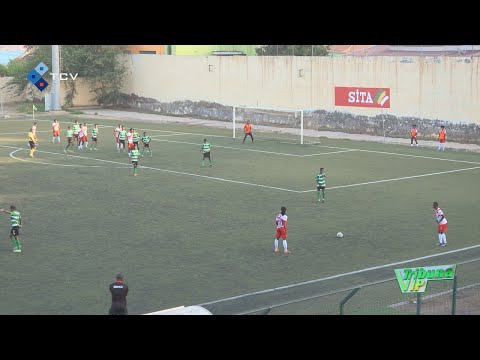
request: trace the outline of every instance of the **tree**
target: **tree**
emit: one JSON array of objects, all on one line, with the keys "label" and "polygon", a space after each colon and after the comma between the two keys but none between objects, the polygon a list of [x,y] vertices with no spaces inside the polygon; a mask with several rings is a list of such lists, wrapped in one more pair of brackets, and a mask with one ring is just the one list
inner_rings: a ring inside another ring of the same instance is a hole
[{"label": "tree", "polygon": [[8,72],[8,69],[6,65],[2,64],[0,64],[0,76],[7,76]]},{"label": "tree", "polygon": [[[69,78],[66,82],[65,104],[70,107],[77,93],[75,81],[81,79],[87,82],[88,87],[93,94],[93,100],[102,105],[115,104],[120,99],[122,87],[126,71],[123,55],[126,51],[126,46],[100,45],[62,45],[61,50],[61,57],[60,72],[73,74],[78,73],[78,77],[74,80]],[[53,82],[50,74],[52,70],[51,45],[27,45],[27,56],[17,61],[16,68],[13,74],[14,78],[9,82],[9,86],[15,86],[19,95],[28,88],[32,88],[33,94],[37,91],[26,78],[27,74],[36,67],[39,62],[43,62],[50,70],[42,76],[49,83]]]},{"label": "tree", "polygon": [[324,45],[262,45],[256,48],[257,55],[264,56],[312,56],[312,51],[314,56],[324,56],[328,55],[328,46]]}]

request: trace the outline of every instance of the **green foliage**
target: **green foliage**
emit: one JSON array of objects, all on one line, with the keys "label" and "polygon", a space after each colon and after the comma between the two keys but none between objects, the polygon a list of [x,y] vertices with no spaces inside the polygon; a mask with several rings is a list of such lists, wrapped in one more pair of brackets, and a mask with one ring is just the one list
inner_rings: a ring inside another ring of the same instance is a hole
[{"label": "green foliage", "polygon": [[[32,107],[32,102],[25,102],[23,103],[17,103],[16,106],[16,112],[21,113],[31,114],[33,110]],[[45,108],[44,103],[40,102],[35,102],[34,104],[37,110],[34,113],[45,112]]]},{"label": "green foliage", "polygon": [[257,55],[264,56],[312,56],[312,51],[314,56],[324,56],[328,55],[328,46],[324,45],[262,45],[256,48]]},{"label": "green foliage", "polygon": [[[126,69],[121,55],[126,52],[126,45],[61,45],[61,57],[60,72],[78,74],[76,81],[83,80],[87,82],[94,99],[101,105],[115,104],[120,97],[120,93]],[[9,86],[15,86],[19,95],[26,91],[32,91],[33,97],[40,92],[25,78],[27,73],[42,61],[49,67],[49,71],[42,76],[49,82],[53,83],[50,74],[52,70],[51,53],[51,45],[27,45],[27,50],[29,54],[20,60],[16,60],[11,75],[15,77],[9,82]],[[71,106],[77,91],[75,81],[69,78],[66,82],[65,104]]]},{"label": "green foliage", "polygon": [[7,74],[8,70],[7,66],[6,66],[2,64],[0,64],[0,76],[8,76]]}]

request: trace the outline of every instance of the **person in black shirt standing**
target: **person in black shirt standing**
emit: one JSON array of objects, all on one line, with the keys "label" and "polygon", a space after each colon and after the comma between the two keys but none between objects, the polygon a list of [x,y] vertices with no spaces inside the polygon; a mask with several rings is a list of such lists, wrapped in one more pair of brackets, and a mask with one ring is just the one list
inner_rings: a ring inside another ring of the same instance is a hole
[{"label": "person in black shirt standing", "polygon": [[122,274],[117,274],[115,282],[109,285],[109,289],[112,295],[112,304],[109,311],[109,315],[128,315],[127,306],[127,302],[126,298],[129,290],[127,285],[124,281]]}]

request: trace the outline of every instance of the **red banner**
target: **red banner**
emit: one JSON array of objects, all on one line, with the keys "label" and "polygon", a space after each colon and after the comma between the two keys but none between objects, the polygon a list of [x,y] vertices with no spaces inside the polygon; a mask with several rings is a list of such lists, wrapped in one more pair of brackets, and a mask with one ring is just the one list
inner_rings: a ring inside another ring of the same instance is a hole
[{"label": "red banner", "polygon": [[335,106],[342,106],[364,107],[377,108],[390,108],[390,88],[371,88],[349,87],[335,87]]}]

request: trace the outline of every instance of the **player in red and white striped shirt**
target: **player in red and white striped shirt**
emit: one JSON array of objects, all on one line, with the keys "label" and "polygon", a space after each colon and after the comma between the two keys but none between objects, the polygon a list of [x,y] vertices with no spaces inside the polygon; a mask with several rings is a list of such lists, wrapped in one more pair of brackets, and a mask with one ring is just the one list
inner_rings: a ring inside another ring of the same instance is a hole
[{"label": "player in red and white striped shirt", "polygon": [[439,246],[446,246],[447,244],[445,232],[446,232],[448,225],[447,220],[444,215],[443,211],[438,207],[438,202],[434,202],[433,205],[434,210],[435,208],[435,214],[438,227]]},{"label": "player in red and white striped shirt", "polygon": [[288,250],[287,245],[287,241],[286,239],[288,238],[287,231],[287,223],[288,217],[286,214],[286,207],[281,207],[281,213],[277,214],[275,220],[276,230],[276,234],[274,242],[275,249],[274,252],[277,253],[279,252],[278,245],[278,241],[281,237],[283,240],[283,244],[284,254],[288,254],[292,253]]}]

